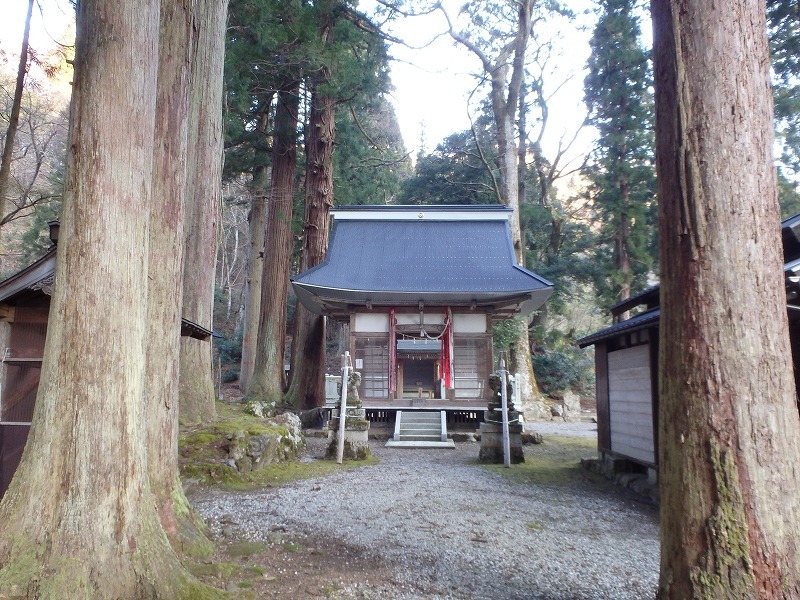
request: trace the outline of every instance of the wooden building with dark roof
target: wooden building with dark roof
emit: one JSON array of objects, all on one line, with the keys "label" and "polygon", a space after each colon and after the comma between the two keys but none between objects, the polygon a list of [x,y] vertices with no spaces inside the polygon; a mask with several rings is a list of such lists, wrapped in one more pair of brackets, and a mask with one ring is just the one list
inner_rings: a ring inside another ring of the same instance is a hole
[{"label": "wooden building with dark roof", "polygon": [[[611,307],[610,310],[614,324],[577,341],[580,347],[595,346],[597,418],[598,424],[598,451],[600,458],[616,471],[648,471],[653,480],[657,479],[658,461],[658,362],[660,303],[660,288],[657,284]],[[796,387],[800,391],[800,262],[800,214],[784,221],[781,228],[784,256],[784,268],[788,318]]]},{"label": "wooden building with dark roof", "polygon": [[[0,351],[2,355],[0,366],[0,498],[4,494],[20,461],[30,428],[37,394],[49,318],[50,300],[53,291],[57,250],[58,223],[53,221],[50,225],[50,237],[53,245],[40,259],[0,283]],[[211,339],[212,331],[183,318],[180,327],[180,335],[205,340]]]},{"label": "wooden building with dark roof", "polygon": [[334,209],[331,238],[325,262],[291,279],[299,300],[311,311],[349,324],[350,352],[356,369],[362,373],[360,396],[369,413],[397,410],[481,411],[488,401],[488,378],[492,370],[492,322],[536,310],[551,294],[553,284],[516,264],[509,228],[510,209],[501,205],[463,206],[365,206]]}]

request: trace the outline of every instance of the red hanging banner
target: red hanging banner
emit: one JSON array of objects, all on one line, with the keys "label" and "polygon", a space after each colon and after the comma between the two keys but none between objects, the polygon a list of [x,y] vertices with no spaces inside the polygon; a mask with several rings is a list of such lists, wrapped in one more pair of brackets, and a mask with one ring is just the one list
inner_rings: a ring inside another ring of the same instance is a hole
[{"label": "red hanging banner", "polygon": [[446,318],[445,329],[442,336],[441,351],[442,378],[445,388],[449,389],[453,389],[453,333],[452,312],[448,306],[446,313]]},{"label": "red hanging banner", "polygon": [[397,365],[396,367],[397,357],[396,328],[397,321],[396,318],[396,311],[393,307],[389,312],[389,363],[388,368],[389,396],[393,399],[397,390]]}]

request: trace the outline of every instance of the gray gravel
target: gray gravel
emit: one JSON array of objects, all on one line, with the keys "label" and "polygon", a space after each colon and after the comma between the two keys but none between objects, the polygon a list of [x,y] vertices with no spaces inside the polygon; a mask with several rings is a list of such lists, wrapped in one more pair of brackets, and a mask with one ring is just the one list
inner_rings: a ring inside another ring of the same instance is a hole
[{"label": "gray gravel", "polygon": [[550,435],[556,435],[566,437],[597,438],[597,424],[589,421],[581,421],[567,422],[555,421],[539,421],[524,424],[526,431],[535,431],[545,436]]},{"label": "gray gravel", "polygon": [[[379,465],[341,471],[327,477],[297,482],[282,488],[246,493],[210,491],[192,499],[194,504],[217,534],[233,520],[237,525],[236,535],[254,541],[270,542],[275,531],[290,531],[301,535],[334,538],[382,558],[390,575],[380,587],[339,590],[337,598],[387,598],[410,599],[468,598],[572,600],[597,599],[641,600],[655,597],[659,555],[657,513],[652,509],[591,480],[551,487],[509,483],[505,478],[476,464],[478,443],[457,444],[456,450],[422,450],[386,449],[380,441],[371,444]],[[325,440],[309,439],[309,455],[321,455]],[[580,424],[586,434],[594,424]],[[526,453],[535,453],[536,446],[526,447]]]}]

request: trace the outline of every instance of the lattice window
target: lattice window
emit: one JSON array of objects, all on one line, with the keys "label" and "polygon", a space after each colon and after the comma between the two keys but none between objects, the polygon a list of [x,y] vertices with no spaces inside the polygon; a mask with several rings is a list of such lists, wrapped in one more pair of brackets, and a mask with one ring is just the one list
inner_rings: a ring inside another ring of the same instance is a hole
[{"label": "lattice window", "polygon": [[49,299],[35,299],[28,304],[18,303],[15,312],[15,321],[12,325],[9,348],[5,350],[4,359],[6,363],[6,375],[2,391],[0,420],[4,422],[30,423],[38,387],[47,326]]},{"label": "lattice window", "polygon": [[454,391],[456,399],[483,399],[488,384],[489,366],[491,359],[487,336],[461,336],[455,335],[454,340],[453,358],[454,378]]},{"label": "lattice window", "polygon": [[363,367],[357,370],[361,371],[362,379],[359,394],[361,398],[389,398],[389,387],[388,374],[389,366],[388,335],[382,336],[356,337],[355,342],[355,358],[363,360]]}]

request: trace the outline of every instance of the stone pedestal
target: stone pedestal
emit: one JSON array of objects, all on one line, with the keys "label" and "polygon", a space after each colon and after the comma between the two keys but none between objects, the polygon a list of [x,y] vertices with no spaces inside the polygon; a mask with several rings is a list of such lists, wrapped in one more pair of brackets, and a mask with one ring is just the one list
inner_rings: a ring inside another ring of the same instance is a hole
[{"label": "stone pedestal", "polygon": [[[360,372],[353,372],[349,377],[347,393],[343,460],[363,460],[371,456],[368,441],[370,423],[366,418],[366,413],[359,398],[357,389],[361,379]],[[326,454],[327,458],[336,459],[338,454],[339,430],[340,424],[339,413],[341,408],[335,408],[328,425],[328,438],[329,442]],[[341,398],[341,386],[339,392]]]},{"label": "stone pedestal", "polygon": [[[500,378],[496,374],[489,377],[490,388],[492,392],[492,400],[488,406],[488,410],[484,411],[484,421],[480,426],[481,433],[479,457],[480,462],[504,464],[502,413],[502,403],[500,393]],[[515,408],[513,402],[513,392],[509,383],[507,391],[507,402],[509,423],[510,463],[515,464],[524,462],[524,456],[521,438],[523,426],[519,421],[519,413]]]},{"label": "stone pedestal", "polygon": [[[370,423],[365,417],[366,411],[362,408],[352,408],[348,406],[346,410],[347,417],[345,422],[344,443],[344,450],[343,459],[348,460],[363,460],[371,456],[368,441]],[[336,459],[338,451],[339,421],[339,409],[334,409],[334,416],[330,419],[328,437],[329,442],[326,457]]]}]

